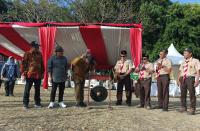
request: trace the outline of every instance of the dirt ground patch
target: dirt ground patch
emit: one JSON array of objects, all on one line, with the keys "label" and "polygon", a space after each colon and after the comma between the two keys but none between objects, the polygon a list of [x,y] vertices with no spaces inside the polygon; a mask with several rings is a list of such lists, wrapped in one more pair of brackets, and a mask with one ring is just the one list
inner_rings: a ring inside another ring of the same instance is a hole
[{"label": "dirt ground patch", "polygon": [[[75,131],[73,130],[80,131],[161,131],[200,131],[200,106],[199,102],[200,98],[197,98],[197,114],[194,116],[189,116],[185,114],[178,113],[177,111],[180,105],[179,98],[170,98],[170,107],[169,112],[163,112],[160,110],[153,110],[139,109],[135,107],[139,104],[139,99],[133,96],[132,106],[128,107],[124,104],[121,106],[115,106],[115,91],[112,91],[112,104],[114,109],[110,112],[107,108],[107,101],[100,103],[91,102],[93,109],[88,110],[87,108],[78,108],[74,107],[75,103],[74,96],[74,89],[66,88],[65,93],[65,102],[69,107],[65,109],[58,108],[52,109],[47,109],[49,102],[50,90],[45,91],[41,89],[42,103],[44,107],[40,109],[36,109],[33,107],[34,103],[33,99],[34,95],[34,87],[31,91],[31,96],[30,109],[26,112],[22,110],[22,106],[23,86],[16,86],[15,91],[14,97],[5,97],[3,88],[0,89],[0,131]],[[155,106],[157,102],[157,98],[153,96],[152,101],[152,105]]]}]

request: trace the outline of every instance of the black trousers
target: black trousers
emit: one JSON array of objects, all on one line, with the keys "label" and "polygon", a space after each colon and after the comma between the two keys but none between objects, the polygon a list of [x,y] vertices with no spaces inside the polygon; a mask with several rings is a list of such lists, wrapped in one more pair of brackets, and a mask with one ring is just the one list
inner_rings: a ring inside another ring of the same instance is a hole
[{"label": "black trousers", "polygon": [[118,80],[117,87],[117,100],[118,102],[122,102],[123,92],[123,88],[125,84],[126,99],[127,98],[126,102],[129,103],[131,103],[132,96],[131,81],[129,74],[128,76],[127,76],[123,79],[122,80]]},{"label": "black trousers", "polygon": [[41,79],[27,78],[26,77],[26,82],[24,91],[23,102],[24,106],[28,106],[29,102],[30,91],[33,84],[34,82],[35,93],[34,97],[35,103],[36,105],[40,105],[41,103],[40,104],[41,100],[40,97],[40,93]]},{"label": "black trousers", "polygon": [[50,97],[50,101],[53,102],[55,101],[55,99],[57,87],[59,87],[59,93],[58,98],[58,102],[62,102],[63,101],[63,97],[65,88],[65,82],[52,82],[52,88]]},{"label": "black trousers", "polygon": [[11,81],[5,81],[5,94],[8,95],[13,95],[13,92],[15,84],[15,80]]}]

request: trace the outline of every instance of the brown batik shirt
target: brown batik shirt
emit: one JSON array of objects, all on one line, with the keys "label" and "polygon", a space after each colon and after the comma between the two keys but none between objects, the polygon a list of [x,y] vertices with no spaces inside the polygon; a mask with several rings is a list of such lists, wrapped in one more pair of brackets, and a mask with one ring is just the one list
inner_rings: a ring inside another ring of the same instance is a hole
[{"label": "brown batik shirt", "polygon": [[22,60],[21,69],[20,68],[22,75],[23,75],[28,78],[41,79],[43,78],[44,72],[44,66],[42,56],[43,55],[39,52],[41,51],[29,51],[25,53]]}]

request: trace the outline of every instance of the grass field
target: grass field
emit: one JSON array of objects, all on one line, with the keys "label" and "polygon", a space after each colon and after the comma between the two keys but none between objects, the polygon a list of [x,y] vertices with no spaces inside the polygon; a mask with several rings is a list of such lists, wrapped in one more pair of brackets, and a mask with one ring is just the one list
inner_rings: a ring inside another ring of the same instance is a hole
[{"label": "grass field", "polygon": [[[33,99],[34,93],[34,88],[32,88],[31,93],[31,97],[30,108],[27,112],[22,109],[22,102],[23,86],[16,86],[15,90],[14,97],[5,97],[3,88],[0,89],[0,131],[74,131],[72,130],[81,131],[162,131],[200,131],[200,110],[199,97],[197,100],[197,114],[194,116],[189,116],[186,114],[182,114],[177,112],[180,103],[178,98],[170,98],[170,107],[169,112],[163,112],[160,110],[153,110],[139,109],[135,107],[139,104],[139,99],[134,96],[131,107],[127,107],[125,104],[121,106],[115,106],[115,91],[112,91],[112,100],[113,110],[111,111],[107,109],[107,101],[100,103],[91,102],[92,109],[88,110],[87,108],[78,108],[74,107],[75,103],[74,96],[74,90],[66,87],[64,101],[69,107],[65,109],[58,108],[52,109],[47,109],[49,102],[50,90],[45,91],[41,90],[42,103],[44,107],[40,109],[36,109],[33,107],[34,103]],[[155,106],[158,99],[154,97],[152,100],[152,105]],[[86,91],[84,95],[87,95]]]}]

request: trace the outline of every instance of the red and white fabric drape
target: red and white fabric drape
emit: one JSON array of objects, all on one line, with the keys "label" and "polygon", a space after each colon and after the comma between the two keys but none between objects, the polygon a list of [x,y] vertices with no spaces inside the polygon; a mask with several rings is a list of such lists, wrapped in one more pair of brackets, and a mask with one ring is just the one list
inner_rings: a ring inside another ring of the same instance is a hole
[{"label": "red and white fabric drape", "polygon": [[134,62],[136,68],[141,62],[142,52],[142,29],[140,28],[131,28],[130,31],[130,46],[132,58],[132,59]]},{"label": "red and white fabric drape", "polygon": [[48,88],[48,73],[47,68],[48,60],[51,56],[53,52],[54,48],[55,38],[56,31],[56,27],[40,27],[39,30],[39,35],[42,52],[44,65],[45,72],[44,73],[43,88],[46,89]]},{"label": "red and white fabric drape", "polygon": [[91,50],[91,53],[95,59],[98,63],[99,68],[104,68],[109,65],[108,60],[107,52],[106,49],[102,34],[101,29],[101,27],[99,26],[92,25],[90,26],[80,26],[80,28],[79,28],[83,39],[87,47],[87,48]]}]

